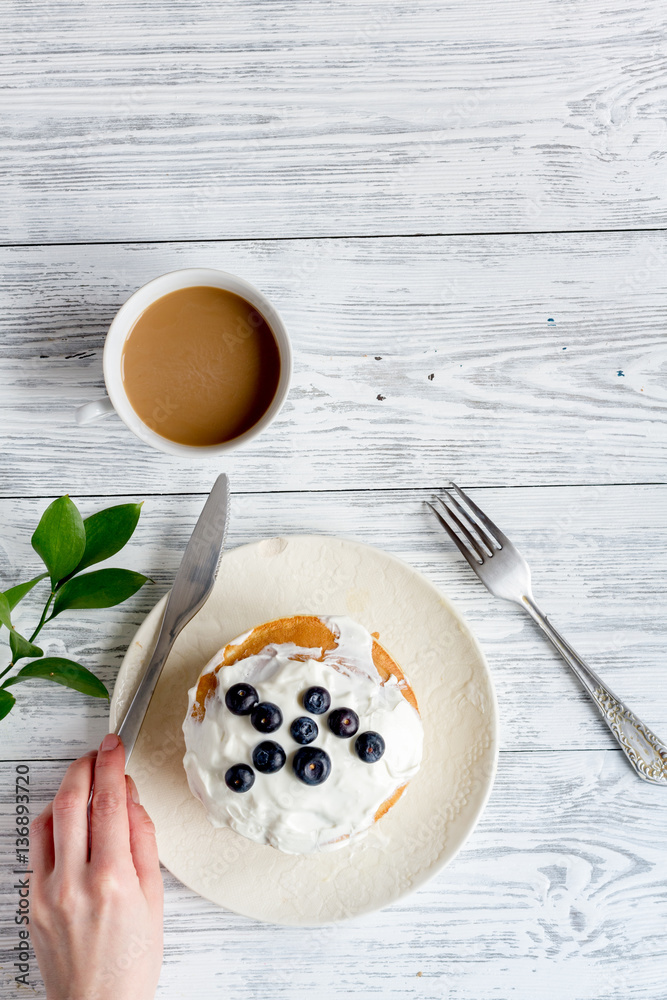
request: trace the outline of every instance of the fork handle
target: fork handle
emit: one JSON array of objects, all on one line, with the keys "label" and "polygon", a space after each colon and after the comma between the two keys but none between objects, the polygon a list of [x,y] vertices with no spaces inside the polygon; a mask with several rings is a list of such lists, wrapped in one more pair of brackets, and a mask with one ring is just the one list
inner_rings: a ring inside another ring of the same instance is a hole
[{"label": "fork handle", "polygon": [[667,786],[667,746],[646,726],[634,714],[604,683],[549,622],[537,606],[531,596],[524,596],[520,603],[539,626],[575,674],[597,707],[603,719],[637,774],[647,782]]}]

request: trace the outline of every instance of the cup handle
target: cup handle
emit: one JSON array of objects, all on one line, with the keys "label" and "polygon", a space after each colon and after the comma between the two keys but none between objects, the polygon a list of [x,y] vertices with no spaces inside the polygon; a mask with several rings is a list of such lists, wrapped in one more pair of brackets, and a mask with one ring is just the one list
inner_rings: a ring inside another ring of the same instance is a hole
[{"label": "cup handle", "polygon": [[109,397],[105,396],[103,398],[90,402],[79,407],[75,411],[75,420],[78,425],[84,425],[93,422],[114,411],[114,407]]}]

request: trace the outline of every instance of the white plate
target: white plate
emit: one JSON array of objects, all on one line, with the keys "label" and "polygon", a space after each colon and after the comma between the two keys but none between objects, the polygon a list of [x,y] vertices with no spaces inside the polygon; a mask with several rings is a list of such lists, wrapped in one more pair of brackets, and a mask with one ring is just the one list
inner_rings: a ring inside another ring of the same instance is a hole
[{"label": "white plate", "polygon": [[[316,926],[371,912],[395,902],[432,877],[457,853],[477,822],[491,790],[497,761],[497,703],[484,655],[460,615],[426,578],[394,557],[370,546],[325,536],[294,536],[264,540],[232,550],[224,556],[213,592],[204,607],[181,634],[165,666],[129,765],[145,806],[156,824],[160,860],[176,877],[199,894],[237,913],[279,924]],[[417,696],[425,728],[425,749],[422,767],[398,803],[361,840],[329,853],[296,857],[249,841],[229,829],[213,829],[200,804],[190,793],[182,763],[184,747],[181,725],[187,709],[187,692],[208,660],[232,638],[267,620],[294,614],[347,614],[374,632],[403,668]],[[111,727],[123,715],[153,645],[166,597],[146,617],[127,651],[118,676],[111,705]]]}]

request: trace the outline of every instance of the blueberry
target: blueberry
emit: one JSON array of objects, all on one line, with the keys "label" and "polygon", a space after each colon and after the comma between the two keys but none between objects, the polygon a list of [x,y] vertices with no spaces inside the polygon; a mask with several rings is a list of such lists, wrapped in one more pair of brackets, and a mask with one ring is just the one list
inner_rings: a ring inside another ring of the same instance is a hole
[{"label": "blueberry", "polygon": [[359,726],[359,719],[356,713],[347,707],[343,707],[335,710],[330,713],[328,717],[328,724],[331,731],[337,736],[343,738],[348,738],[354,736],[358,730]]},{"label": "blueberry", "polygon": [[260,702],[252,709],[251,716],[251,722],[254,728],[260,732],[267,733],[271,733],[277,730],[281,726],[283,719],[282,712],[278,706],[269,702]]},{"label": "blueberry", "polygon": [[319,748],[308,746],[300,749],[296,752],[293,761],[293,768],[296,775],[300,780],[309,785],[319,785],[327,779],[331,771],[331,762],[327,753]]},{"label": "blueberry", "polygon": [[225,696],[225,702],[228,709],[235,715],[248,715],[259,700],[257,691],[253,686],[248,684],[238,683],[229,688]]},{"label": "blueberry", "polygon": [[381,735],[376,732],[370,731],[359,734],[355,742],[355,749],[357,754],[362,761],[370,763],[378,761],[384,753],[385,749],[385,742]]},{"label": "blueberry", "polygon": [[312,743],[318,737],[319,729],[317,723],[313,720],[307,717],[299,717],[292,722],[290,729],[290,733],[293,739],[299,744],[304,745]]},{"label": "blueberry", "polygon": [[326,689],[318,686],[312,686],[304,694],[302,699],[305,710],[315,715],[319,715],[323,714],[329,709],[331,702],[330,695]]},{"label": "blueberry", "polygon": [[258,771],[265,774],[270,774],[279,771],[284,765],[286,761],[286,755],[284,749],[276,742],[269,740],[265,740],[256,746],[253,751],[252,757],[253,763]]},{"label": "blueberry", "polygon": [[249,766],[242,764],[236,764],[229,768],[225,775],[225,781],[228,787],[233,791],[241,793],[249,790],[254,785],[255,777],[253,770]]}]

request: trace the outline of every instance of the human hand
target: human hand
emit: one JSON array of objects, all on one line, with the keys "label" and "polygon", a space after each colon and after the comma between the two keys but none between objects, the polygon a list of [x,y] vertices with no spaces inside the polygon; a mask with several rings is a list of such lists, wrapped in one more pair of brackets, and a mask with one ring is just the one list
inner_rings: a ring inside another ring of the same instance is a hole
[{"label": "human hand", "polygon": [[[136,785],[125,773],[124,749],[117,736],[108,734],[99,749],[71,764],[55,798],[31,825],[31,912],[29,928],[34,950],[44,981],[48,1000],[151,1000],[155,995],[162,959],[162,923],[163,889],[153,824],[138,800]],[[94,777],[94,789],[91,811],[90,853],[88,842],[87,804]]]}]

